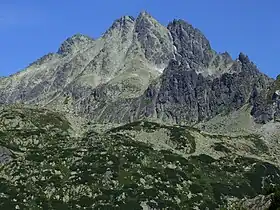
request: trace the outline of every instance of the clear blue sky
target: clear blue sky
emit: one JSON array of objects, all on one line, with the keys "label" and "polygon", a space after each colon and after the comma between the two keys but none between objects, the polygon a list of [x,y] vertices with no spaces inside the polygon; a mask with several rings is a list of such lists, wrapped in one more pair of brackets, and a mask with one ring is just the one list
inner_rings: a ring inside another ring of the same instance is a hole
[{"label": "clear blue sky", "polygon": [[63,41],[68,37],[76,33],[82,33],[97,38],[110,26],[114,20],[124,15],[128,15],[137,16],[140,11],[145,10],[147,11],[164,25],[175,18],[180,18],[185,20],[192,24],[204,33],[210,41],[213,48],[219,52],[228,51],[235,59],[240,51],[249,55],[250,59],[255,62],[258,67],[269,76],[274,77],[280,73],[280,0],[274,0],[163,0],[70,0],[0,0],[0,76],[11,74],[23,68],[40,57],[49,52],[55,52]]}]

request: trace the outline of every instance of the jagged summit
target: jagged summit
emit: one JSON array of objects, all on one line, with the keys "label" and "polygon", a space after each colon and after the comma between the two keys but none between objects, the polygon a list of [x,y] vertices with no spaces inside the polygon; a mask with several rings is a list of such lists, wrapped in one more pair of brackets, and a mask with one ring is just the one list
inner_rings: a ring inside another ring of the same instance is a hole
[{"label": "jagged summit", "polygon": [[238,56],[238,60],[242,63],[251,63],[250,59],[249,59],[248,55],[247,55],[242,52],[240,52]]},{"label": "jagged summit", "polygon": [[199,30],[195,28],[189,23],[185,20],[181,19],[174,19],[167,24],[167,28],[171,30],[175,28],[175,27],[179,29],[180,28],[188,28],[188,27],[192,29],[193,30]]},{"label": "jagged summit", "polygon": [[57,53],[63,55],[67,55],[76,51],[83,47],[83,45],[86,45],[91,43],[95,40],[94,39],[88,36],[78,33],[68,38],[63,42],[59,48]]},{"label": "jagged summit", "polygon": [[60,47],[57,53],[44,57],[31,67],[11,78],[0,80],[0,103],[13,103],[21,101],[28,103],[37,103],[59,109],[64,109],[63,101],[67,95],[72,101],[67,105],[69,110],[79,115],[101,122],[107,121],[126,122],[141,118],[158,118],[163,121],[182,122],[189,123],[211,118],[223,112],[227,109],[233,110],[238,109],[247,103],[254,88],[265,89],[271,81],[268,77],[260,73],[247,56],[241,53],[238,59],[233,60],[228,53],[217,53],[211,46],[209,41],[201,31],[182,19],[174,20],[169,23],[167,27],[163,25],[147,12],[143,11],[135,18],[131,16],[124,16],[114,21],[111,27],[99,38],[95,40],[85,35],[77,34],[64,41]]},{"label": "jagged summit", "polygon": [[201,44],[204,49],[208,50],[212,49],[208,40],[200,30],[194,27],[190,24],[184,20],[180,19],[174,19],[173,21],[169,23],[167,27],[170,31],[172,33],[179,39],[183,39],[186,41],[190,42],[193,40],[195,40]]},{"label": "jagged summit", "polygon": [[148,26],[146,25],[145,24],[148,24],[149,27],[151,27],[150,23],[156,27],[158,25],[165,27],[166,26],[164,26],[149,13],[146,11],[141,11],[135,20],[136,21],[136,25],[139,25],[144,24],[143,27]]},{"label": "jagged summit", "polygon": [[146,11],[142,11],[142,13],[141,11],[136,19],[136,25],[145,27],[151,27],[151,24],[160,25],[162,26],[156,19],[147,12]]},{"label": "jagged summit", "polygon": [[138,16],[137,15],[136,21],[139,20],[144,19],[148,19],[158,22],[151,14],[146,11],[141,11]]},{"label": "jagged summit", "polygon": [[147,17],[151,18],[152,17],[150,13],[149,14],[146,10],[142,10],[139,14],[138,16],[139,18],[142,17]]},{"label": "jagged summit", "polygon": [[134,25],[135,18],[132,16],[122,16],[122,17],[115,20],[110,28],[109,28],[105,34],[106,34],[113,30],[118,29],[120,30],[124,28],[129,29],[127,28]]}]

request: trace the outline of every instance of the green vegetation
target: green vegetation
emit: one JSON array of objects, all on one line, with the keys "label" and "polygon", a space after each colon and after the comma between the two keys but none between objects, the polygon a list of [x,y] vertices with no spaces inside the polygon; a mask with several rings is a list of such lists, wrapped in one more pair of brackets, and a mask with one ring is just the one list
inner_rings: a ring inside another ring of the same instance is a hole
[{"label": "green vegetation", "polygon": [[21,129],[32,129],[30,128],[39,129],[46,129],[50,130],[55,129],[59,129],[62,131],[68,132],[66,131],[71,128],[70,127],[70,123],[62,116],[55,112],[46,109],[24,108],[5,108],[0,114],[0,129],[2,130]]},{"label": "green vegetation", "polygon": [[190,154],[194,152],[196,148],[195,141],[194,137],[191,134],[188,128],[189,127],[179,126],[170,126],[159,124],[154,122],[142,121],[137,121],[115,128],[111,129],[108,133],[115,133],[123,131],[142,131],[150,133],[152,133],[160,129],[164,129],[168,131],[170,134],[170,138],[171,142],[175,145],[177,145],[173,148],[177,150],[182,150],[184,151],[184,148],[189,148],[185,152],[190,153]]},{"label": "green vegetation", "polygon": [[280,190],[276,191],[272,198],[272,202],[268,210],[279,210],[280,208],[280,191],[278,191]]},{"label": "green vegetation", "polygon": [[219,142],[220,143],[213,143],[215,144],[211,147],[215,148],[213,149],[220,152],[229,153],[231,152],[231,150],[225,146],[224,147],[223,143]]},{"label": "green vegetation", "polygon": [[268,210],[279,210],[280,208],[280,185],[274,185],[276,184],[272,185],[271,185],[264,189],[264,195],[268,196],[272,195],[272,201],[270,206]]},{"label": "green vegetation", "polygon": [[[192,209],[196,207],[200,209],[214,209],[226,205],[228,197],[242,198],[255,196],[263,192],[263,188],[273,183],[280,185],[280,172],[278,168],[268,163],[251,158],[242,157],[230,152],[226,145],[217,142],[213,147],[215,150],[227,153],[226,157],[214,158],[206,154],[187,156],[183,156],[170,150],[157,150],[153,148],[152,144],[136,141],[132,135],[127,135],[124,131],[144,131],[148,133],[152,133],[160,129],[168,130],[172,142],[176,143],[176,149],[188,145],[195,151],[195,140],[189,128],[180,126],[169,126],[148,122],[136,122],[112,129],[104,134],[100,134],[90,131],[82,137],[75,138],[68,135],[69,125],[65,120],[54,113],[38,110],[30,120],[27,110],[12,114],[5,114],[0,120],[3,126],[12,115],[19,120],[19,125],[10,129],[1,127],[0,134],[0,144],[14,152],[13,160],[9,163],[2,166],[0,170],[0,209],[141,209],[144,204],[157,209]],[[274,202],[278,202],[276,197]]]}]

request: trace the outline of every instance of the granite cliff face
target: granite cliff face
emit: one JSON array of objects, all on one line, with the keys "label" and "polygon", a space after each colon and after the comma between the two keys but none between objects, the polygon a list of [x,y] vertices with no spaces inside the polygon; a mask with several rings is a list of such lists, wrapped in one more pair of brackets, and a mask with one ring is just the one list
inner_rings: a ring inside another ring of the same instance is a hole
[{"label": "granite cliff face", "polygon": [[212,79],[196,73],[194,69],[188,69],[188,66],[181,64],[177,61],[172,62],[166,70],[162,77],[160,88],[157,90],[150,88],[145,97],[153,97],[157,94],[156,107],[153,111],[157,116],[161,115],[164,119],[168,118],[177,123],[181,123],[186,120],[189,122],[197,122],[209,119],[219,114],[229,112],[240,108],[249,101],[253,88],[260,89],[265,89],[269,84],[269,80],[266,76],[259,72],[255,66],[246,57],[246,61],[241,57],[245,56],[241,53],[238,60],[230,67],[229,71],[216,78]]},{"label": "granite cliff face", "polygon": [[253,107],[251,113],[257,123],[266,123],[273,120],[273,121],[278,122],[279,122],[280,112],[280,84],[279,86],[280,77],[278,76],[276,80],[267,88],[263,90],[259,90],[255,89],[251,98],[252,98],[251,103]]}]

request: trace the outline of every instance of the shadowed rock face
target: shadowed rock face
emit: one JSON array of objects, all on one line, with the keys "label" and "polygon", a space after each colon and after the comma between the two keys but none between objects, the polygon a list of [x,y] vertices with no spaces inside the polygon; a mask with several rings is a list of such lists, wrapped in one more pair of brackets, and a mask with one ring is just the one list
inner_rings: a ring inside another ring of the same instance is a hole
[{"label": "shadowed rock face", "polygon": [[159,108],[155,110],[159,116],[162,113],[169,113],[169,117],[173,118],[177,122],[183,122],[184,120],[196,122],[210,118],[219,114],[238,109],[247,103],[253,89],[253,87],[261,89],[265,88],[268,84],[268,78],[262,74],[250,63],[245,63],[242,61],[236,61],[236,66],[231,67],[241,69],[233,73],[226,73],[215,79],[210,79],[201,75],[196,73],[194,69],[190,68],[184,64],[180,64],[177,62],[172,62],[165,71],[162,77],[161,86],[157,94],[157,103]]},{"label": "shadowed rock face", "polygon": [[273,99],[276,103],[268,104],[262,98],[268,98],[267,93],[272,80],[260,72],[245,54],[241,53],[237,59],[233,60],[227,52],[220,54],[211,49],[210,43],[201,32],[188,23],[182,20],[175,20],[169,23],[167,27],[162,25],[146,12],[142,12],[137,18],[125,16],[115,21],[102,37],[96,40],[80,34],[75,35],[64,41],[57,52],[47,55],[32,64],[25,70],[9,77],[0,79],[0,104],[20,102],[31,104],[37,103],[61,110],[67,108],[80,115],[101,122],[127,122],[133,120],[145,118],[152,118],[179,123],[193,123],[209,119],[219,114],[236,110],[249,102],[253,108],[251,113],[257,123],[265,123],[279,116],[277,97]]},{"label": "shadowed rock face", "polygon": [[251,113],[254,118],[256,122],[264,124],[272,120],[276,122],[280,121],[279,120],[280,114],[280,99],[279,95],[280,85],[280,80],[279,75],[276,80],[270,83],[272,84],[268,87],[268,88],[260,90],[256,89],[254,91],[252,97],[251,103],[253,106]]},{"label": "shadowed rock face", "polygon": [[[258,108],[254,91],[259,90],[264,90],[269,86],[270,82],[269,78],[259,72],[257,68],[250,61],[241,59],[236,61],[232,67],[231,71],[236,73],[224,73],[219,77],[212,79],[199,74],[185,63],[182,63],[173,59],[158,80],[150,85],[143,95],[138,98],[127,101],[123,100],[121,104],[113,101],[112,106],[109,105],[97,120],[105,121],[109,118],[109,121],[124,122],[131,120],[146,118],[158,118],[162,120],[177,123],[182,123],[186,122],[191,123],[209,119],[219,114],[224,114],[240,108],[251,100],[254,108]],[[95,109],[89,109],[88,112],[91,113],[100,113],[99,108]],[[101,101],[105,96],[99,97]],[[106,113],[111,113],[109,117]],[[95,118],[94,114],[91,117]],[[94,101],[89,103],[95,103]]]},{"label": "shadowed rock face", "polygon": [[211,59],[213,58],[214,54],[212,50],[209,42],[203,34],[197,29],[196,29],[191,25],[182,20],[175,20],[168,25],[168,29],[172,35],[174,46],[176,50],[177,54],[176,59],[186,64],[189,68],[194,69],[198,71],[202,70],[203,68],[207,68]]},{"label": "shadowed rock face", "polygon": [[136,38],[139,42],[146,58],[150,61],[157,65],[165,67],[170,59],[173,58],[173,47],[172,38],[168,30],[153,18],[152,16],[145,12],[142,12],[136,20],[135,28],[135,32]]}]

